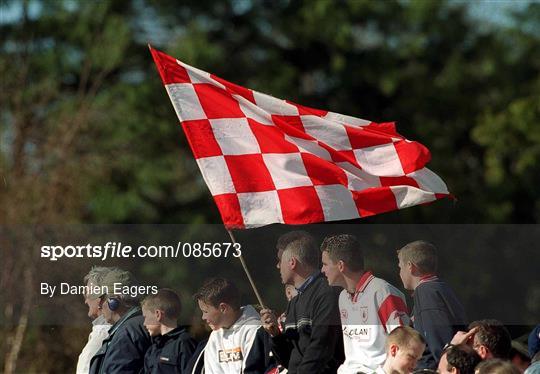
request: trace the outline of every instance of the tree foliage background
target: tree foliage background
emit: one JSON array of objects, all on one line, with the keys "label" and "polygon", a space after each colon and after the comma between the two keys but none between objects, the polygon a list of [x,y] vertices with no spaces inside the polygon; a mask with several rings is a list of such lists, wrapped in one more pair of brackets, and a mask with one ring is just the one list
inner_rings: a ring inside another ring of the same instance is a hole
[{"label": "tree foliage background", "polygon": [[[0,209],[2,224],[131,223],[220,223],[219,216],[197,168],[147,48],[147,43],[185,62],[239,84],[292,101],[381,122],[396,120],[400,134],[425,144],[432,152],[431,168],[445,180],[458,203],[442,202],[370,218],[357,223],[505,223],[536,224],[540,219],[540,69],[540,2],[523,2],[509,8],[505,22],[491,23],[489,17],[473,18],[469,10],[475,3],[436,0],[396,1],[346,0],[276,1],[262,0],[191,1],[137,0],[69,1],[2,0],[0,4],[0,80],[1,123],[0,166],[2,172]],[[14,317],[20,315],[32,319],[33,284],[37,281],[31,253],[2,246],[2,275],[0,279],[3,329],[8,337],[1,342],[5,371],[61,372],[72,369],[86,330],[65,348],[64,356],[31,355],[33,347],[46,354],[49,348],[39,342],[51,340],[52,332]],[[502,256],[491,256],[492,246],[479,244],[475,252],[499,270]],[[167,279],[174,283],[189,276],[186,267],[168,267]],[[163,275],[163,267],[148,265],[137,270],[149,277]],[[454,258],[455,277],[469,269]],[[27,286],[23,295],[12,290],[22,278]],[[500,286],[483,279],[486,292]],[[538,295],[529,311],[539,310]],[[60,336],[70,332],[59,328]]]}]

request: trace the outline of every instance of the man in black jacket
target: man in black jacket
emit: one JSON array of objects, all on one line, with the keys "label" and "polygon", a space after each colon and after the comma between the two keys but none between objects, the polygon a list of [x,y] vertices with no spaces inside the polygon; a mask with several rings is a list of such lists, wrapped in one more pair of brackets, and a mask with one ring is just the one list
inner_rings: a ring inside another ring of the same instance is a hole
[{"label": "man in black jacket", "polygon": [[124,287],[130,287],[136,285],[136,281],[130,272],[119,269],[112,269],[103,280],[103,286],[106,291],[104,295],[105,300],[101,307],[104,318],[113,325],[109,330],[109,336],[103,342],[102,346],[91,360],[90,367],[90,374],[138,373],[143,367],[145,354],[151,342],[148,334],[143,325],[144,320],[139,305],[138,298],[124,293],[115,293],[115,290],[120,290]]},{"label": "man in black jacket", "polygon": [[261,319],[266,330],[272,337],[272,350],[278,362],[287,368],[289,374],[304,373],[335,373],[342,362],[344,356],[338,305],[339,288],[329,286],[327,281],[319,269],[320,255],[318,248],[313,238],[307,232],[295,231],[281,237],[278,242],[278,266],[283,284],[293,284],[299,293],[288,304],[284,326],[280,330],[275,314],[269,309],[261,309]]}]

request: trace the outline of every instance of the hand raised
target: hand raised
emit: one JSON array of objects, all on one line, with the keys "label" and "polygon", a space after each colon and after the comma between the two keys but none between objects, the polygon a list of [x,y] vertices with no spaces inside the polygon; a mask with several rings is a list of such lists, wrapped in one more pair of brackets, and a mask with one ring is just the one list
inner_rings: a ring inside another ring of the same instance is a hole
[{"label": "hand raised", "polygon": [[262,309],[260,312],[261,317],[261,321],[263,325],[263,328],[273,337],[279,334],[280,334],[280,332],[277,318],[275,314],[272,310],[268,309]]},{"label": "hand raised", "polygon": [[467,344],[472,345],[474,336],[477,331],[478,331],[478,327],[475,327],[467,332],[461,331],[459,331],[455,334],[450,343],[454,345],[465,344]]}]

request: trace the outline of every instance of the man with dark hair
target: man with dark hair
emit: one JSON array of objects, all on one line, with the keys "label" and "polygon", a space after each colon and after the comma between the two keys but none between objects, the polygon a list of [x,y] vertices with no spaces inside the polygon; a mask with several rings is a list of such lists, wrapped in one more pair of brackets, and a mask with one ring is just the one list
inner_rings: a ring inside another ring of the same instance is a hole
[{"label": "man with dark hair", "polygon": [[142,310],[144,318],[144,326],[148,331],[152,339],[152,344],[146,353],[144,360],[144,373],[150,374],[165,373],[187,373],[186,368],[196,346],[195,340],[191,338],[187,330],[183,327],[178,325],[177,321],[180,316],[181,308],[181,304],[179,296],[172,290],[168,289],[160,289],[156,294],[147,296],[142,303]]},{"label": "man with dark hair", "polygon": [[475,368],[481,359],[474,349],[468,345],[460,344],[462,345],[449,345],[443,352],[438,367],[438,374],[475,374]]},{"label": "man with dark hair", "polygon": [[343,360],[343,353],[337,300],[340,289],[330,287],[319,269],[319,253],[315,240],[308,233],[296,231],[285,235],[278,240],[277,251],[278,267],[283,284],[293,284],[299,293],[291,299],[287,306],[284,328],[280,331],[275,313],[268,309],[261,310],[261,318],[264,327],[272,337],[272,350],[278,362],[287,369],[289,374],[304,373],[335,373],[337,368]]},{"label": "man with dark hair", "polygon": [[511,336],[508,330],[500,321],[492,319],[487,319],[483,320],[475,321],[469,325],[469,329],[478,328],[473,339],[473,347],[483,360],[493,358],[508,359],[511,348]]},{"label": "man with dark hair", "polygon": [[345,360],[338,370],[339,374],[355,374],[359,372],[372,372],[385,361],[387,339],[390,332],[399,326],[405,326],[409,321],[405,297],[398,289],[382,279],[374,277],[372,273],[364,269],[364,260],[361,246],[355,236],[346,234],[327,236],[321,246],[323,271],[330,285],[344,287],[339,297],[339,305],[345,354]]},{"label": "man with dark hair", "polygon": [[413,309],[412,313],[414,328],[425,336],[427,342],[427,346],[423,356],[419,363],[417,368],[424,368],[435,369],[440,359],[443,348],[451,339],[455,333],[466,325],[466,319],[464,308],[451,288],[437,276],[437,268],[438,260],[435,245],[422,240],[409,243],[398,251],[400,277],[406,290],[413,291]]},{"label": "man with dark hair", "polygon": [[101,309],[106,321],[114,325],[109,329],[109,336],[103,342],[101,347],[91,360],[90,367],[91,374],[138,373],[144,366],[144,356],[151,343],[149,335],[143,325],[144,320],[139,305],[138,297],[128,294],[115,292],[125,287],[137,286],[137,282],[131,273],[122,269],[114,268],[105,275],[102,281],[102,286],[106,291]]},{"label": "man with dark hair", "polygon": [[269,356],[269,338],[262,327],[258,312],[251,305],[240,307],[240,294],[236,286],[229,280],[222,278],[214,278],[205,282],[194,296],[202,313],[202,318],[212,330],[204,351],[204,370],[208,373],[217,374],[264,373],[273,364]]},{"label": "man with dark hair", "polygon": [[493,319],[486,319],[472,322],[469,326],[469,332],[458,331],[454,336],[451,342],[453,344],[467,344],[473,347],[483,360],[494,358],[508,359],[511,348],[511,336],[507,329],[500,321]]}]

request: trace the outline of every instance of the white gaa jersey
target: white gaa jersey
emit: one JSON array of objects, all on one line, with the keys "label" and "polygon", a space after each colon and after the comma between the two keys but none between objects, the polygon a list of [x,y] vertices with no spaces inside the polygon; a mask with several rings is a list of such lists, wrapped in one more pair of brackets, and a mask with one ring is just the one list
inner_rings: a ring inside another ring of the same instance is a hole
[{"label": "white gaa jersey", "polygon": [[339,304],[344,343],[345,360],[338,370],[338,374],[355,374],[360,371],[366,373],[375,371],[384,362],[386,357],[385,348],[386,340],[389,333],[398,326],[409,325],[409,320],[405,297],[398,289],[382,279],[374,277],[371,272],[365,272],[356,286],[356,292],[352,295],[345,290],[340,293]]},{"label": "white gaa jersey", "polygon": [[250,305],[241,308],[242,313],[239,319],[228,329],[222,328],[218,330],[212,331],[204,351],[204,360],[205,372],[213,374],[230,373],[238,374],[243,372],[246,362],[257,332],[261,325],[260,316],[258,312]]}]

